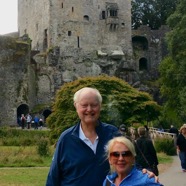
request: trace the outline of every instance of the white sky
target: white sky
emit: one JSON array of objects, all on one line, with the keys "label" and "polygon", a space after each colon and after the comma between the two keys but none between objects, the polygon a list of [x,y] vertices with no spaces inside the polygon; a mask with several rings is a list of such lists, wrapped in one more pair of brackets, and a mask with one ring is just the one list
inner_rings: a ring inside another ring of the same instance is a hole
[{"label": "white sky", "polygon": [[18,30],[17,25],[17,0],[0,0],[0,35],[8,33],[15,32]]}]

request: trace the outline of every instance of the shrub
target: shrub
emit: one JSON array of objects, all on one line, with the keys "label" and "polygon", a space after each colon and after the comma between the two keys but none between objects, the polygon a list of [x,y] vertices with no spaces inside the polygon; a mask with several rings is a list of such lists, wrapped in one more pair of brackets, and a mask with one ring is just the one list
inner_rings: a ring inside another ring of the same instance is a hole
[{"label": "shrub", "polygon": [[155,148],[157,152],[163,152],[168,155],[176,155],[176,148],[174,142],[175,141],[171,138],[167,138],[169,137],[165,138],[156,138],[154,142]]},{"label": "shrub", "polygon": [[44,139],[42,139],[38,142],[37,147],[37,151],[40,156],[48,156],[49,154],[49,149],[48,140]]},{"label": "shrub", "polygon": [[0,145],[7,146],[35,146],[41,138],[48,138],[49,134],[49,132],[45,130],[22,130],[10,128],[0,128]]},{"label": "shrub", "polygon": [[126,123],[129,127],[132,123],[140,122],[142,123],[148,119],[146,118],[151,118],[151,120],[157,119],[160,112],[161,107],[157,103],[153,101],[151,96],[147,93],[138,91],[123,80],[115,77],[103,76],[96,77],[87,77],[79,79],[73,82],[65,83],[57,93],[53,107],[53,111],[47,119],[47,126],[51,129],[50,134],[50,139],[52,143],[55,143],[62,132],[76,123],[79,119],[75,110],[73,103],[73,96],[76,91],[84,87],[90,87],[97,88],[100,92],[103,98],[102,108],[101,110],[100,119],[105,122],[113,124],[118,126],[122,123]]}]

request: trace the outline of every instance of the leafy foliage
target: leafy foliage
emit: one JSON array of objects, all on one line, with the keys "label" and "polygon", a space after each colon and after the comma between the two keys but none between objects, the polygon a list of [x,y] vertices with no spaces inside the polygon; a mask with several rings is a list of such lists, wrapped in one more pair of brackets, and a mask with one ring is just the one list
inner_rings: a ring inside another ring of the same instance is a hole
[{"label": "leafy foliage", "polygon": [[185,76],[186,66],[186,43],[185,39],[186,31],[185,27],[186,23],[186,0],[180,0],[180,2],[177,7],[176,11],[169,17],[167,21],[169,26],[171,30],[167,35],[166,39],[168,44],[169,52],[169,56],[166,57],[162,62],[159,68],[160,70],[160,79],[161,91],[162,95],[166,98],[165,111],[170,111],[175,113],[174,116],[175,116],[174,121],[180,122],[184,122],[186,118],[185,116],[186,110],[185,104],[186,92],[185,94],[186,86]]},{"label": "leafy foliage", "polygon": [[165,1],[159,0],[132,0],[132,25],[135,30],[137,28],[141,25],[150,25],[148,26],[152,29],[157,29],[162,25],[166,25],[166,21],[169,16],[173,13],[174,13],[177,4],[179,0],[163,0]]},{"label": "leafy foliage", "polygon": [[20,130],[12,128],[5,128],[1,127],[0,130],[0,145],[7,146],[33,146],[37,144],[41,138],[47,138],[49,135],[49,131],[33,130]]},{"label": "leafy foliage", "polygon": [[171,138],[156,138],[155,141],[155,148],[157,152],[163,152],[168,155],[173,156],[171,155],[176,155],[176,148],[174,144],[174,140]]},{"label": "leafy foliage", "polygon": [[37,147],[37,151],[40,156],[49,156],[50,152],[49,154],[49,147],[48,140],[44,138],[43,138],[38,142]]},{"label": "leafy foliage", "polygon": [[61,132],[75,124],[79,120],[73,105],[73,96],[76,91],[84,87],[92,87],[97,88],[100,92],[103,98],[102,108],[101,115],[100,119],[105,122],[111,123],[118,126],[123,123],[130,125],[135,122],[144,122],[144,121],[157,119],[157,118],[160,113],[160,106],[154,102],[149,94],[142,92],[140,92],[132,87],[127,83],[120,79],[115,77],[103,76],[97,77],[88,77],[84,78],[68,83],[64,84],[58,92],[57,92],[55,101],[53,107],[53,112],[47,119],[47,126],[51,129],[50,136],[51,141],[54,143],[61,133]]}]

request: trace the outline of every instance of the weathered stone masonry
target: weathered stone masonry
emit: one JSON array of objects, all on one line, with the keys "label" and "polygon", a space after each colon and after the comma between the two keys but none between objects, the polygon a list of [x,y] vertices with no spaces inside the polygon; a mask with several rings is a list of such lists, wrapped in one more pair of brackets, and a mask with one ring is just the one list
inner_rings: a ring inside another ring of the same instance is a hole
[{"label": "weathered stone masonry", "polygon": [[[119,77],[135,87],[150,92],[148,87],[143,82],[143,80],[155,80],[158,76],[157,67],[165,53],[162,49],[164,46],[164,35],[168,30],[164,27],[154,32],[144,25],[137,30],[131,30],[131,0],[124,0],[64,0],[18,0],[18,29],[19,38],[15,39],[3,36],[0,40],[9,40],[2,45],[0,42],[1,48],[0,53],[7,57],[0,57],[0,63],[6,64],[1,70],[7,69],[7,74],[3,77],[8,83],[3,88],[4,95],[7,95],[5,100],[2,93],[0,100],[3,108],[0,125],[7,121],[3,118],[9,117],[7,124],[13,126],[16,122],[16,117],[23,112],[27,113],[39,104],[48,104],[53,100],[56,90],[60,88],[64,83],[86,76],[96,76],[102,74],[106,74]],[[11,41],[11,45],[20,47],[14,47],[11,51],[9,41]],[[15,73],[11,73],[13,69],[17,69]],[[24,53],[18,50],[24,48]],[[18,57],[15,53],[19,53]]]}]

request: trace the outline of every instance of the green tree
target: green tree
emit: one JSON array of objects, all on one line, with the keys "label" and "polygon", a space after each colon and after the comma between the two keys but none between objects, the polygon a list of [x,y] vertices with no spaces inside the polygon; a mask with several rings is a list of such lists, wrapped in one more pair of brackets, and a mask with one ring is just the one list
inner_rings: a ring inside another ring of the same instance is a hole
[{"label": "green tree", "polygon": [[177,4],[179,0],[136,0],[132,0],[132,25],[134,29],[136,29],[141,25],[150,25],[148,26],[152,29],[158,29],[162,25],[166,25],[166,21],[169,16],[175,11],[176,7]]},{"label": "green tree", "polygon": [[73,96],[75,92],[81,88],[86,87],[93,87],[97,88],[100,92],[103,98],[102,108],[101,113],[101,120],[105,122],[111,123],[118,126],[123,123],[130,125],[135,122],[143,123],[150,119],[151,121],[157,119],[160,113],[160,106],[155,102],[154,102],[149,94],[142,92],[140,92],[132,87],[127,83],[120,79],[115,77],[103,76],[97,77],[88,77],[84,78],[68,83],[64,84],[58,92],[57,92],[55,101],[53,107],[53,111],[51,115],[47,119],[47,125],[51,130],[50,134],[50,138],[53,144],[57,140],[61,132],[75,124],[79,120],[73,105]]},{"label": "green tree", "polygon": [[186,92],[186,83],[185,79],[186,65],[186,43],[185,39],[186,33],[186,0],[180,0],[180,1],[174,14],[173,14],[168,18],[167,22],[171,30],[167,35],[166,39],[168,44],[169,54],[161,63],[159,68],[160,72],[161,93],[165,97],[166,101],[164,107],[164,112],[170,119],[168,112],[173,113],[174,118],[172,118],[176,123],[184,122],[186,118],[186,108],[185,104]]}]

